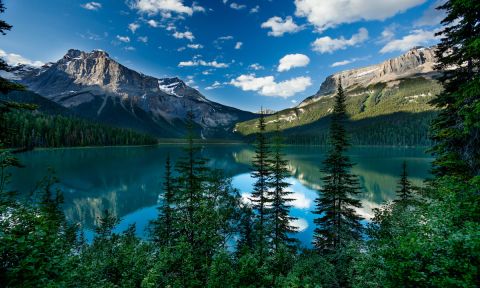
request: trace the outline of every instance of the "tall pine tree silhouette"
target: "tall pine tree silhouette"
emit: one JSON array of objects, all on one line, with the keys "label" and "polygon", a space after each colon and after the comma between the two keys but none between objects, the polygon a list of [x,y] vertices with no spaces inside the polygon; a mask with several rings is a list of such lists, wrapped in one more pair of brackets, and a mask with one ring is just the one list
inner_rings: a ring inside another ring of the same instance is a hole
[{"label": "tall pine tree silhouette", "polygon": [[410,200],[412,199],[413,195],[412,195],[415,190],[415,188],[412,184],[408,178],[407,165],[406,161],[403,161],[402,166],[402,170],[399,181],[398,182],[398,189],[396,192],[398,199],[395,200],[396,203],[405,203]]},{"label": "tall pine tree silhouette", "polygon": [[354,209],[362,207],[360,201],[354,198],[360,193],[360,189],[358,180],[356,176],[350,173],[353,164],[350,162],[349,157],[345,155],[349,146],[345,125],[347,118],[345,102],[346,98],[339,78],[338,91],[335,97],[335,102],[331,120],[329,135],[330,148],[327,156],[323,163],[323,167],[322,171],[325,175],[323,178],[323,185],[319,197],[315,200],[316,204],[315,214],[320,216],[313,221],[316,225],[313,244],[319,251],[334,251],[351,240],[358,239],[361,237],[361,219]]},{"label": "tall pine tree silhouette", "polygon": [[273,143],[272,170],[272,189],[269,194],[271,201],[271,214],[273,230],[272,238],[274,251],[278,249],[280,245],[292,246],[290,245],[296,241],[288,235],[297,231],[296,227],[291,225],[291,221],[297,219],[288,215],[291,207],[290,203],[294,200],[291,196],[294,193],[288,190],[290,184],[284,180],[289,176],[287,168],[288,163],[282,150],[283,140],[279,125],[279,121],[277,117],[275,135]]},{"label": "tall pine tree silhouette", "polygon": [[266,126],[265,119],[265,114],[262,108],[261,114],[258,120],[258,131],[256,136],[255,151],[255,155],[252,163],[253,167],[252,178],[256,179],[253,190],[251,200],[253,209],[256,213],[257,220],[255,224],[256,231],[255,236],[256,236],[255,243],[262,256],[265,251],[270,236],[269,229],[270,221],[269,217],[270,213],[269,205],[271,201],[269,197],[269,190],[271,187],[272,170],[271,169],[271,149],[265,131]]},{"label": "tall pine tree silhouette", "polygon": [[175,180],[172,174],[172,167],[170,157],[168,154],[165,164],[165,172],[163,186],[163,192],[162,203],[158,209],[159,213],[157,219],[152,222],[152,231],[151,231],[154,242],[158,243],[163,246],[164,245],[168,246],[173,244],[174,236],[175,233],[174,228],[174,215],[175,211],[173,207],[175,199],[175,189],[174,182]]}]

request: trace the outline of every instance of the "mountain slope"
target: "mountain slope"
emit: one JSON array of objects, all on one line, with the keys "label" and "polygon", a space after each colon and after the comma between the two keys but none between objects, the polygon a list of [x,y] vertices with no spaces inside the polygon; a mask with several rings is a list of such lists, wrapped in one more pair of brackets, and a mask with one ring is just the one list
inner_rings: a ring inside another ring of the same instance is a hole
[{"label": "mountain slope", "polygon": [[39,68],[19,66],[9,72],[9,78],[27,86],[31,90],[71,110],[77,115],[105,123],[122,127],[131,128],[154,134],[161,137],[181,137],[185,132],[185,122],[188,111],[192,111],[199,133],[203,137],[214,138],[230,136],[235,123],[253,118],[255,114],[226,106],[208,100],[198,91],[190,87],[178,78],[167,78],[159,79],[136,72],[120,64],[111,58],[105,51],[95,50],[89,53],[78,50],[70,49],[62,59]]},{"label": "mountain slope", "polygon": [[[355,144],[374,144],[405,145],[428,144],[427,133],[428,123],[435,113],[433,108],[428,102],[443,89],[435,79],[440,74],[432,69],[435,61],[432,48],[415,48],[400,56],[379,64],[363,68],[343,71],[327,77],[316,94],[302,101],[298,106],[278,112],[274,115],[267,117],[267,130],[271,131],[275,127],[274,123],[278,116],[281,127],[291,142],[303,141],[309,143],[325,144],[325,136],[328,131],[328,117],[332,110],[338,79],[341,79],[347,98],[347,111],[352,119],[349,128]],[[256,131],[255,120],[238,123],[235,130],[240,134],[248,136]],[[386,139],[380,142],[374,137],[361,136],[362,133],[372,133],[366,131],[376,131],[384,131],[392,136],[390,140]],[[420,136],[408,139],[402,135],[392,135],[396,133],[414,133],[406,131],[405,127],[419,130]],[[400,142],[399,138],[406,139]]]}]

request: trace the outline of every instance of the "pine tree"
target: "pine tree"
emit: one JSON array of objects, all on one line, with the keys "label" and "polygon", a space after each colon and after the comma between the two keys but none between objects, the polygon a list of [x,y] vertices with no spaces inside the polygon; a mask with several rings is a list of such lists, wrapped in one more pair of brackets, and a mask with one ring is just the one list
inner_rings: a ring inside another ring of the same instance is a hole
[{"label": "pine tree", "polygon": [[175,180],[172,174],[172,168],[169,154],[166,159],[165,168],[165,172],[163,186],[163,193],[162,202],[159,208],[158,207],[159,214],[156,220],[152,224],[152,237],[155,242],[164,245],[168,246],[172,244],[174,237],[174,215],[175,211],[173,207],[175,199],[175,191],[174,182]]},{"label": "pine tree", "polygon": [[331,121],[329,133],[330,149],[326,158],[323,162],[324,167],[322,171],[325,175],[322,180],[324,184],[319,196],[315,201],[316,205],[315,214],[320,216],[313,220],[317,227],[314,231],[314,246],[321,251],[335,251],[351,240],[359,239],[361,236],[361,229],[360,216],[356,214],[354,208],[360,208],[361,204],[359,200],[353,198],[360,193],[359,183],[357,177],[349,172],[353,165],[345,154],[349,145],[345,127],[345,123],[347,119],[346,108],[345,103],[346,99],[340,80],[339,83],[333,111],[331,117]]},{"label": "pine tree", "polygon": [[412,184],[408,178],[407,168],[407,164],[406,161],[403,161],[402,166],[402,172],[400,176],[400,178],[398,182],[398,189],[396,193],[399,199],[395,200],[395,202],[400,203],[405,203],[405,202],[410,200],[413,196],[412,194],[415,190],[415,188]]},{"label": "pine tree", "polygon": [[256,136],[255,153],[252,164],[253,166],[252,178],[256,179],[251,197],[252,207],[256,214],[257,220],[255,224],[256,231],[255,236],[255,243],[262,256],[269,238],[271,236],[269,232],[269,218],[270,212],[268,207],[271,201],[269,197],[269,190],[271,186],[272,169],[271,164],[271,151],[265,131],[266,127],[265,119],[265,115],[262,109],[258,122],[258,131]]},{"label": "pine tree", "polygon": [[289,197],[294,193],[287,190],[290,185],[289,183],[285,181],[289,174],[287,168],[288,163],[282,150],[283,140],[279,125],[278,117],[276,123],[276,128],[273,146],[272,169],[272,189],[269,194],[270,198],[272,202],[271,207],[271,214],[273,230],[272,238],[275,252],[282,245],[290,246],[296,240],[288,235],[297,231],[296,227],[291,225],[291,221],[295,220],[296,218],[289,216],[291,206],[289,203],[295,199]]},{"label": "pine tree", "polygon": [[437,176],[454,175],[465,177],[469,177],[480,174],[480,73],[480,0],[448,0],[437,9],[443,10],[448,14],[442,22],[444,29],[436,34],[442,37],[435,54],[438,60],[437,70],[445,71],[441,81],[445,90],[431,102],[441,111],[432,123],[431,134],[435,144],[432,150],[436,158],[434,162],[434,172]]},{"label": "pine tree", "polygon": [[194,130],[193,111],[188,111],[187,128],[188,132],[187,137],[187,146],[184,150],[186,155],[178,161],[177,160],[176,171],[178,175],[177,180],[177,192],[178,196],[176,204],[181,211],[183,219],[180,229],[183,230],[183,234],[193,248],[195,245],[195,233],[197,226],[197,221],[202,219],[195,219],[195,214],[201,203],[203,195],[202,194],[208,169],[206,166],[206,159],[205,159],[199,155],[199,147],[196,147],[194,143]]}]

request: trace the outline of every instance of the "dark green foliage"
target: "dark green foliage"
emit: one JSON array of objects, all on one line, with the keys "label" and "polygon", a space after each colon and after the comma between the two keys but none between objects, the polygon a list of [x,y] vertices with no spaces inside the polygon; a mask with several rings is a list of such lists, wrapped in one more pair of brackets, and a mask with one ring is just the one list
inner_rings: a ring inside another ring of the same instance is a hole
[{"label": "dark green foliage", "polygon": [[329,138],[331,147],[329,152],[324,162],[324,167],[322,171],[326,174],[323,178],[324,185],[320,192],[322,194],[315,200],[316,204],[315,214],[320,215],[314,221],[317,226],[314,233],[314,245],[320,251],[335,251],[351,241],[360,239],[361,235],[361,226],[360,222],[361,218],[357,215],[354,209],[361,207],[360,201],[352,197],[354,197],[360,193],[359,183],[357,177],[349,172],[353,165],[345,154],[349,145],[348,140],[344,126],[344,123],[347,118],[345,107],[345,96],[341,84],[338,87],[338,92],[335,98],[335,104],[331,119],[330,134]]},{"label": "dark green foliage", "polygon": [[178,232],[174,230],[175,209],[174,211],[173,205],[175,202],[175,187],[174,180],[172,174],[172,168],[170,160],[170,156],[168,154],[165,166],[165,172],[163,186],[163,195],[161,204],[159,208],[158,207],[159,214],[156,220],[152,222],[151,233],[154,242],[158,243],[163,246],[165,245],[167,246],[173,243],[173,239],[175,238],[174,234]]},{"label": "dark green foliage", "polygon": [[448,14],[442,22],[444,29],[436,34],[442,37],[436,53],[439,63],[437,69],[456,68],[449,70],[441,79],[445,91],[431,102],[441,110],[439,114],[432,124],[432,138],[436,143],[432,150],[436,157],[434,165],[434,171],[438,176],[449,175],[456,175],[468,177],[480,174],[480,123],[480,2],[473,0],[451,0],[439,7]]},{"label": "dark green foliage", "polygon": [[407,164],[406,161],[403,161],[402,166],[402,170],[399,181],[398,182],[398,189],[396,192],[398,198],[394,201],[401,202],[407,202],[411,200],[416,189],[412,184],[408,178],[407,168]]},{"label": "dark green foliage", "polygon": [[273,230],[272,237],[273,247],[275,252],[283,245],[292,245],[296,240],[289,235],[297,231],[296,227],[291,225],[291,221],[297,219],[289,215],[291,205],[289,203],[295,200],[290,196],[294,193],[287,190],[290,185],[285,179],[289,176],[289,172],[287,169],[288,161],[284,159],[285,156],[282,151],[282,147],[283,139],[279,127],[277,127],[276,135],[274,139],[272,161],[272,178],[271,182],[272,189],[269,193],[269,197],[271,200],[271,214]]},{"label": "dark green foliage", "polygon": [[265,114],[262,112],[258,121],[258,131],[256,135],[255,150],[255,155],[252,162],[253,170],[250,176],[255,179],[255,181],[250,199],[252,203],[252,207],[256,214],[257,221],[255,222],[256,236],[255,242],[261,254],[264,255],[268,239],[270,236],[268,227],[270,223],[269,218],[270,213],[268,205],[271,201],[269,197],[269,190],[272,186],[271,177],[272,179],[271,158],[271,148],[265,132]]},{"label": "dark green foliage", "polygon": [[135,145],[154,144],[158,141],[151,136],[130,130],[120,128],[116,128],[76,118],[57,115],[51,115],[33,112],[33,113],[16,111],[4,114],[4,120],[1,124],[16,132],[7,135],[7,140],[10,147],[28,148],[39,147],[57,147],[119,145]]}]

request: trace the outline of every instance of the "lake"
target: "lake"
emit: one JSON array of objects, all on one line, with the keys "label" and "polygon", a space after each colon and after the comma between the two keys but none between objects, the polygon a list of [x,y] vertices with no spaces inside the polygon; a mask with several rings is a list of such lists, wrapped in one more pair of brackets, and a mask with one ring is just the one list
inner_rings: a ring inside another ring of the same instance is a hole
[{"label": "lake", "polygon": [[[91,230],[104,209],[108,209],[123,220],[117,230],[124,230],[130,223],[136,223],[138,236],[147,237],[145,230],[149,221],[155,218],[157,214],[156,208],[161,190],[164,172],[164,164],[167,154],[171,156],[173,163],[182,153],[182,145],[157,145],[156,146],[49,149],[33,151],[17,155],[27,167],[15,170],[11,185],[23,195],[27,195],[34,189],[36,184],[47,172],[48,167],[54,168],[60,180],[65,199],[64,210],[68,221],[79,222],[86,228],[88,238],[92,237]],[[386,201],[393,200],[402,162],[407,161],[410,179],[414,184],[419,185],[428,177],[432,158],[424,152],[426,148],[358,147],[352,147],[348,153],[355,165],[352,172],[359,176],[363,191],[360,197],[363,207],[357,212],[367,220],[373,216],[372,210]],[[300,231],[297,236],[305,246],[309,246],[311,241],[314,228],[313,219],[314,200],[321,185],[321,174],[320,170],[326,151],[325,147],[299,146],[288,146],[285,150],[289,164],[290,177],[288,181],[295,200],[292,204],[291,214],[299,219],[294,222]],[[254,153],[253,146],[229,144],[231,145],[207,145],[202,148],[202,154],[209,159],[208,166],[222,170],[232,179],[232,183],[247,200],[253,181],[250,177],[250,162]]]}]

